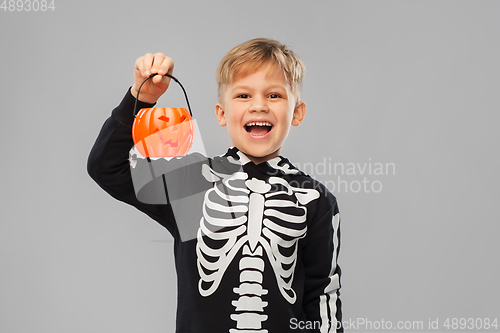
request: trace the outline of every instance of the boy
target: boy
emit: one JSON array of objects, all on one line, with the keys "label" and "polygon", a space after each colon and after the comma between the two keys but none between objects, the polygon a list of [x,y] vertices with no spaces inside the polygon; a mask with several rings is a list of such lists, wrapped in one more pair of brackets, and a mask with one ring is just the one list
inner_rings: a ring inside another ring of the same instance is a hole
[{"label": "boy", "polygon": [[[280,153],[291,126],[298,126],[304,118],[306,106],[300,99],[300,90],[304,67],[300,59],[284,45],[276,41],[262,38],[248,41],[234,48],[222,59],[217,71],[219,98],[215,111],[219,125],[227,126],[233,146],[222,156],[202,159],[198,153],[170,161],[139,158],[132,147],[131,128],[133,120],[132,111],[139,84],[151,74],[158,74],[144,84],[140,91],[138,108],[151,107],[168,88],[170,79],[164,75],[173,72],[173,60],[160,53],[142,56],[135,62],[135,83],[104,125],[89,156],[88,173],[101,187],[117,199],[132,205],[144,212],[161,224],[173,235],[178,284],[177,332],[271,332],[341,332],[340,272],[337,262],[340,243],[339,214],[335,197],[322,185],[297,169]],[[157,173],[139,185],[132,178],[139,173],[154,169]],[[189,182],[190,193],[181,193]],[[188,200],[190,205],[177,204]],[[164,184],[166,193],[160,193]],[[201,196],[191,194],[199,192]]]}]

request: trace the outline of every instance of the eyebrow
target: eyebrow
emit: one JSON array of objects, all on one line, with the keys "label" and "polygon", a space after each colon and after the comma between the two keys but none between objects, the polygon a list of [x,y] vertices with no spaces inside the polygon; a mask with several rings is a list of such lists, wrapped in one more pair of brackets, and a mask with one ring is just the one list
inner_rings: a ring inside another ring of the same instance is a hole
[{"label": "eyebrow", "polygon": [[244,89],[248,90],[252,88],[250,86],[242,85],[235,85],[237,86],[233,86],[232,89],[233,90],[240,89]]},{"label": "eyebrow", "polygon": [[[232,90],[242,89],[247,90],[253,90],[253,88],[249,86],[245,85],[237,85],[233,87],[232,86]],[[274,84],[276,85],[266,86],[266,89],[272,89],[279,88],[287,90],[285,89],[287,88],[282,85]]]}]

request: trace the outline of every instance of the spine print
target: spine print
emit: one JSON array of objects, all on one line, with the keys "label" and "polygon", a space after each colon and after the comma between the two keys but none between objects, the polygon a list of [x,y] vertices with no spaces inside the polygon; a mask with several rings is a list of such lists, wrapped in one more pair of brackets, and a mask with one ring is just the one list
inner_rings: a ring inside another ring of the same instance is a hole
[{"label": "spine print", "polygon": [[271,189],[270,185],[264,182],[254,179],[250,181],[244,183],[251,192],[249,196],[248,223],[248,229],[247,234],[248,240],[243,249],[243,255],[240,260],[239,264],[240,274],[240,286],[232,290],[240,297],[232,303],[237,314],[232,314],[231,319],[236,321],[236,329],[230,329],[229,333],[244,333],[251,329],[251,332],[267,333],[267,329],[262,329],[262,322],[267,320],[267,315],[263,314],[265,308],[269,303],[262,300],[261,296],[266,295],[268,291],[262,288],[263,276],[265,263],[262,258],[263,252],[262,248],[259,244],[261,235],[265,198],[263,194],[267,192]]}]

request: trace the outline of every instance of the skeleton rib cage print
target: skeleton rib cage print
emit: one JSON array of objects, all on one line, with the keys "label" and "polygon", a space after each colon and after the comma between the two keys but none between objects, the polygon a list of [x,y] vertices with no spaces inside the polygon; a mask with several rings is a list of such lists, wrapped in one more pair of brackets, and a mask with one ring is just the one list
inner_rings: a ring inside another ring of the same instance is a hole
[{"label": "skeleton rib cage print", "polygon": [[[238,251],[244,251],[239,263],[240,273],[240,285],[233,289],[237,297],[232,303],[235,307],[235,313],[230,316],[236,323],[236,328],[229,331],[235,333],[247,329],[261,329],[263,321],[267,320],[267,315],[263,314],[268,302],[262,301],[261,296],[268,292],[261,287],[265,265],[262,255],[266,254],[275,274],[277,283],[283,297],[290,303],[294,303],[296,299],[295,291],[291,288],[297,257],[298,240],[306,235],[307,229],[306,221],[307,211],[305,204],[319,197],[318,190],[295,188],[280,177],[270,177],[268,182],[254,178],[250,179],[244,171],[227,175],[218,173],[204,164],[203,173],[208,181],[214,182],[214,187],[206,192],[197,240],[198,265],[200,276],[199,291],[202,296],[208,296],[215,292],[226,270]],[[267,332],[267,329],[254,332]]]}]

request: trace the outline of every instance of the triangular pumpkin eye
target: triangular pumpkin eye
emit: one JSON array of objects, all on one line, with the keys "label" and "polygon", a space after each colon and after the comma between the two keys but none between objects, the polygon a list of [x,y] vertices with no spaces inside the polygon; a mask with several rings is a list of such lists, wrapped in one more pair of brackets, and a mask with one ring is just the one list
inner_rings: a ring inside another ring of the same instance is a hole
[{"label": "triangular pumpkin eye", "polygon": [[158,118],[158,119],[166,122],[169,122],[170,119],[167,117],[163,115],[159,117]]},{"label": "triangular pumpkin eye", "polygon": [[187,116],[183,115],[182,115],[180,119],[180,122],[184,122],[187,118]]}]

